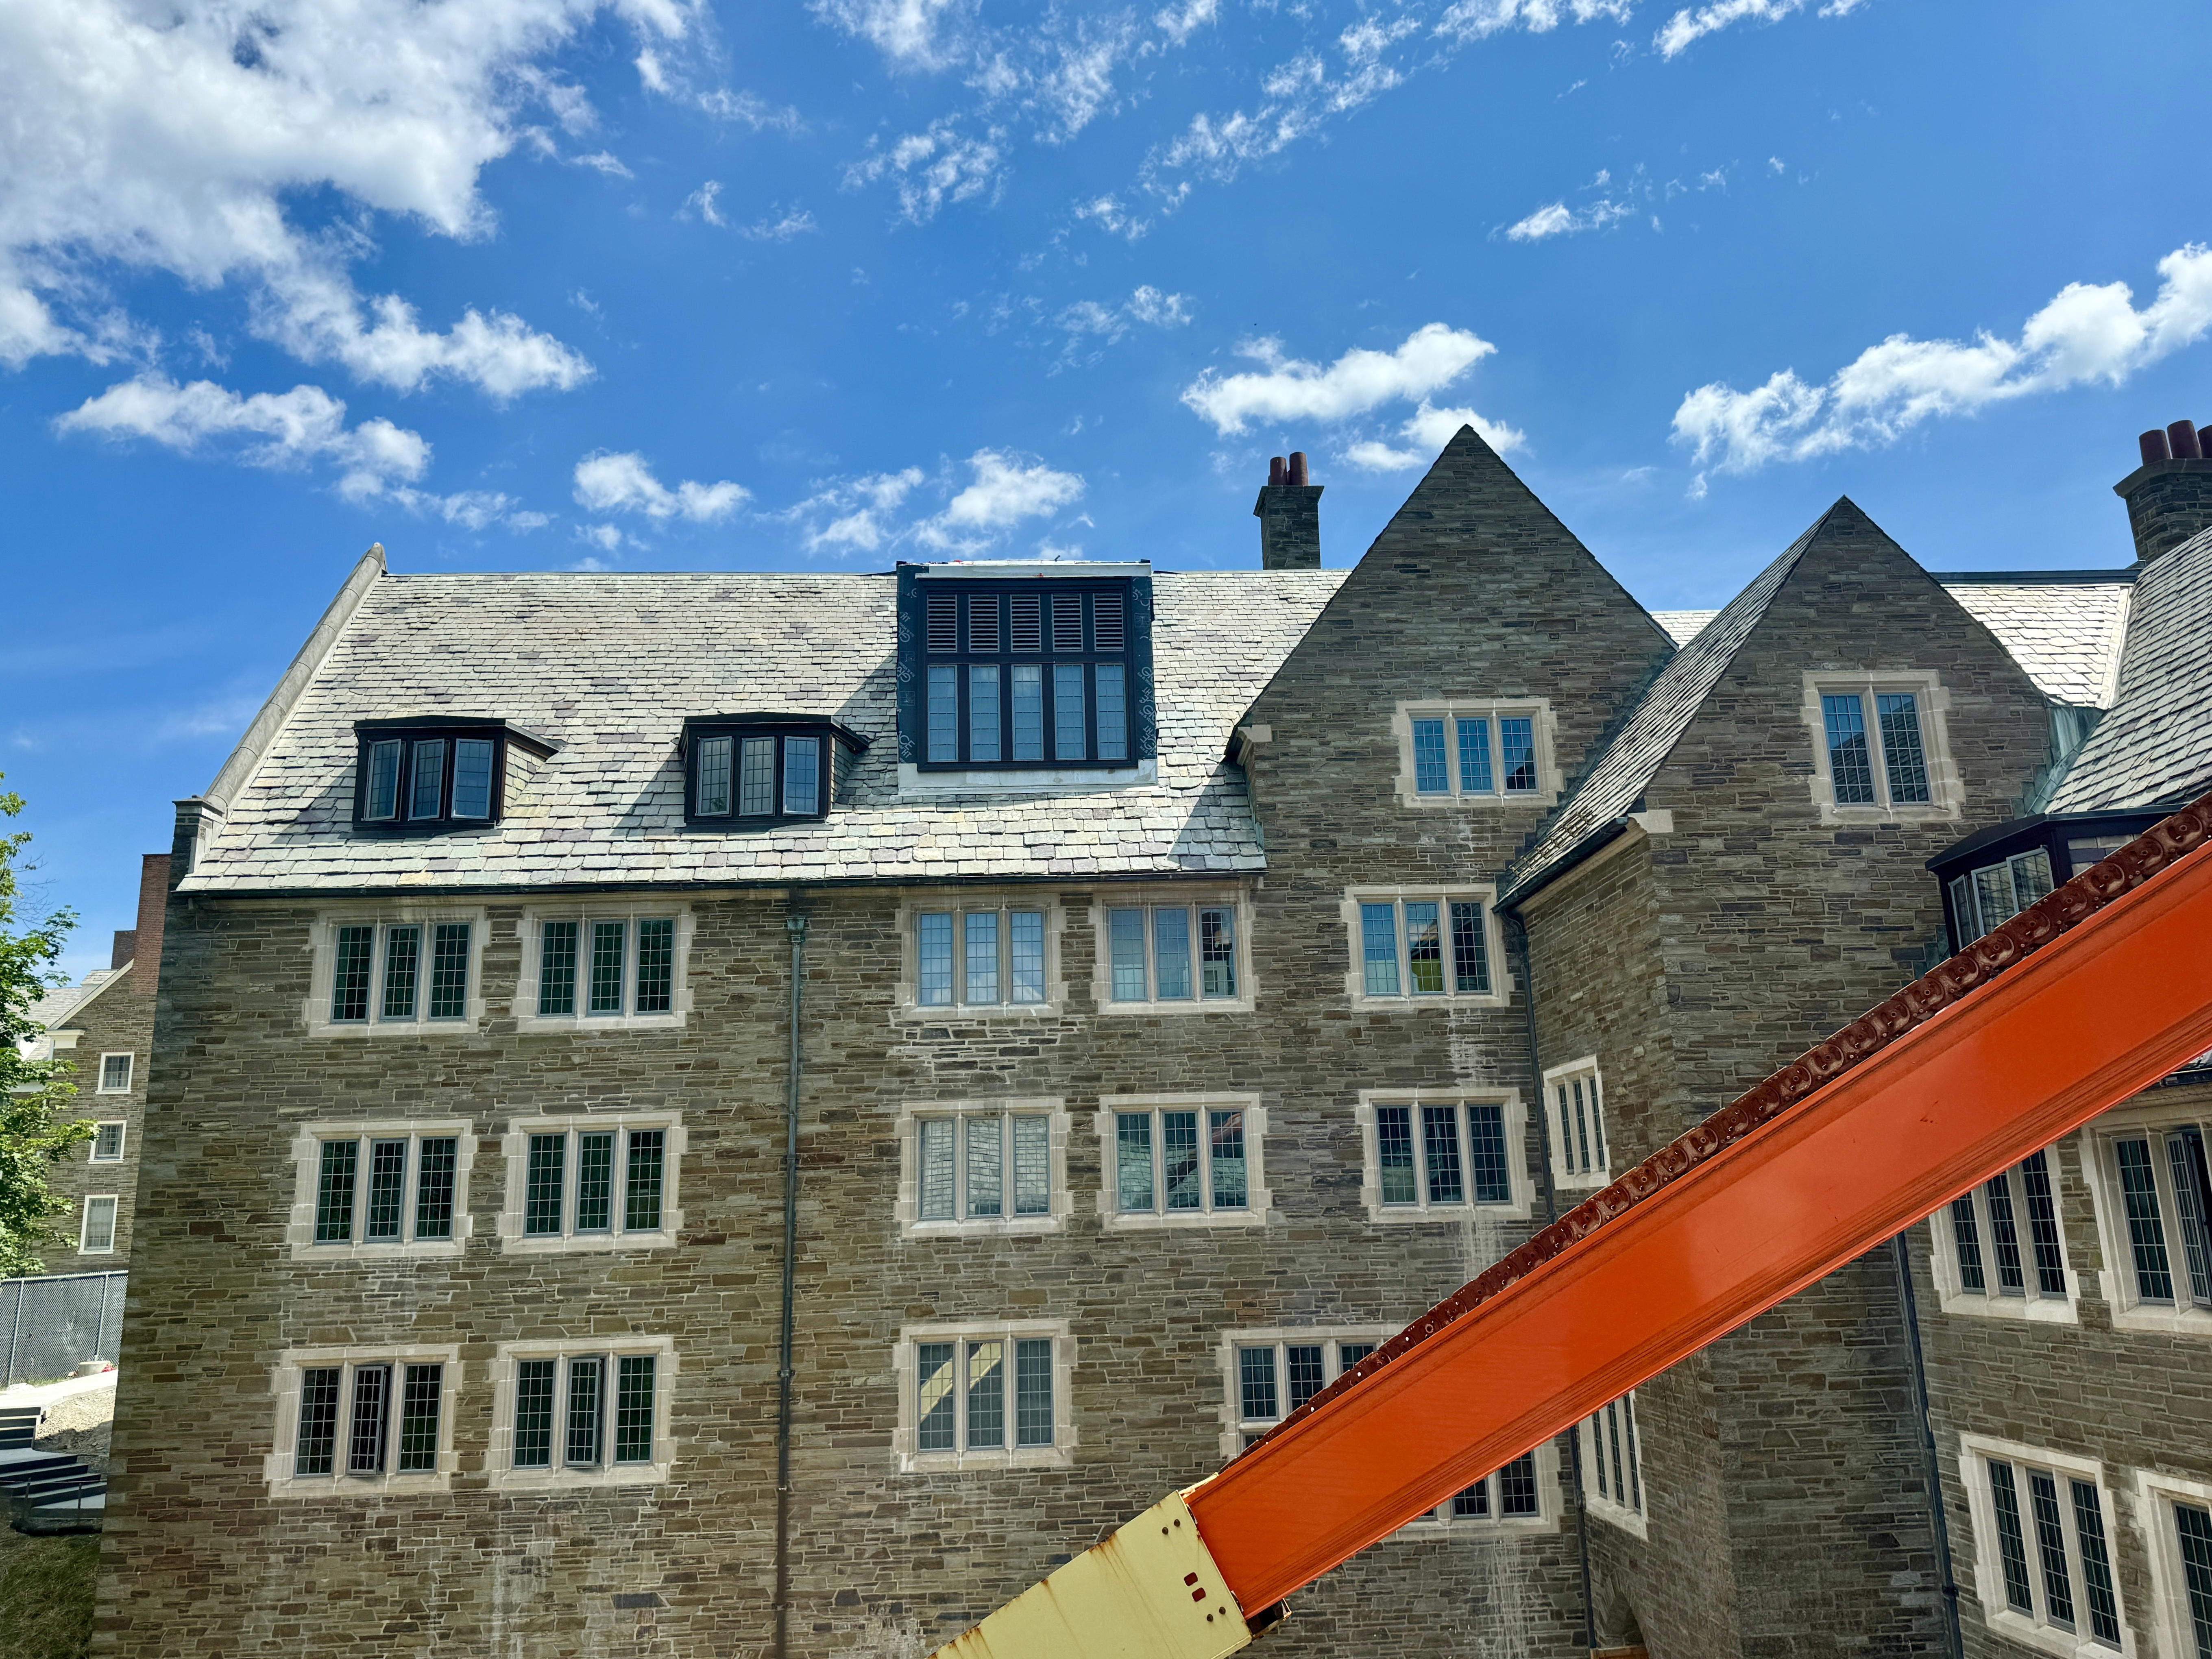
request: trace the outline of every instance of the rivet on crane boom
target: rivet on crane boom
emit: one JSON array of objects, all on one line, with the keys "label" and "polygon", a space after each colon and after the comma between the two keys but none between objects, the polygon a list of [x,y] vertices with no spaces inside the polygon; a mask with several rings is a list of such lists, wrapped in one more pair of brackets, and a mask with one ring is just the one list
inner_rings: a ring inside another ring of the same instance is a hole
[{"label": "rivet on crane boom", "polygon": [[1383,1346],[1205,1482],[1167,1497],[942,1649],[937,1659],[1218,1659],[1280,1620],[1289,1595],[1486,1474],[2212,1048],[2212,796],[2207,794],[1952,957],[1548,1226]]}]

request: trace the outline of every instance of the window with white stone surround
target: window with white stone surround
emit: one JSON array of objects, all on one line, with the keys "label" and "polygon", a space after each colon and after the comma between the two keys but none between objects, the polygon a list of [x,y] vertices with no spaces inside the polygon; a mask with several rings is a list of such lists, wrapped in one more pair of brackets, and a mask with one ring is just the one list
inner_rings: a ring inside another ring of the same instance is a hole
[{"label": "window with white stone surround", "polygon": [[1933,1271],[1942,1307],[1946,1313],[2062,1323],[2075,1323],[2077,1281],[2069,1265],[2057,1192],[2064,1147],[2054,1144],[1967,1191],[1929,1217]]},{"label": "window with white stone surround", "polygon": [[1560,780],[1554,757],[1554,719],[1547,702],[1540,698],[1437,700],[1400,702],[1393,713],[1392,731],[1399,749],[1398,797],[1402,805],[1425,807],[1524,803],[1548,807],[1559,799]]},{"label": "window with white stone surround", "polygon": [[1267,1113],[1255,1094],[1202,1093],[1106,1097],[1095,1119],[1101,1158],[1100,1212],[1109,1231],[1264,1225],[1273,1201],[1266,1183],[1264,1149]]},{"label": "window with white stone surround", "polygon": [[1647,1516],[1635,1393],[1632,1390],[1583,1420],[1577,1428],[1583,1497],[1591,1513],[1641,1538],[1647,1536]]},{"label": "window with white stone surround", "polygon": [[918,1019],[1021,1017],[1058,1013],[1064,1001],[1060,961],[1064,913],[1056,898],[1046,892],[1031,890],[1009,894],[952,891],[938,897],[908,897],[898,910],[903,961],[896,999],[901,1017]]},{"label": "window with white stone surround", "polygon": [[456,1346],[403,1344],[398,1346],[293,1349],[282,1354],[270,1376],[276,1406],[272,1448],[264,1461],[264,1477],[274,1497],[342,1498],[447,1491],[456,1467],[453,1431],[453,1404],[464,1371]]},{"label": "window with white stone surround", "polygon": [[1027,1319],[916,1324],[902,1328],[893,1358],[900,1405],[892,1449],[901,1472],[919,1473],[977,1468],[1023,1468],[1069,1464],[1077,1440],[1069,1406],[1074,1346],[1066,1322]]},{"label": "window with white stone surround", "polygon": [[511,1120],[501,1144],[506,1175],[505,1201],[499,1221],[501,1249],[509,1254],[554,1253],[673,1246],[684,1217],[678,1205],[678,1173],[687,1139],[680,1115],[672,1113],[616,1113],[521,1117]]},{"label": "window with white stone surround", "polygon": [[1339,906],[1350,951],[1345,988],[1354,1008],[1413,1010],[1461,1006],[1498,1007],[1509,1004],[1510,986],[1491,906],[1494,890],[1487,886],[1457,888],[1370,886],[1352,889]]},{"label": "window with white stone surround", "polygon": [[917,1103],[902,1107],[897,1122],[902,1173],[896,1212],[902,1235],[915,1237],[1042,1233],[1061,1230],[1074,1205],[1066,1178],[1066,1152],[1072,1118],[1058,1097]]},{"label": "window with white stone surround", "polygon": [[1102,1015],[1250,1012],[1255,1006],[1250,951],[1251,917],[1248,898],[1241,890],[1156,886],[1113,890],[1100,895],[1091,906],[1095,939],[1093,997]]},{"label": "window with white stone surround", "polygon": [[1526,1123],[1518,1091],[1414,1089],[1362,1091],[1355,1113],[1364,1157],[1361,1200],[1375,1222],[1413,1222],[1456,1218],[1475,1213],[1526,1217],[1534,1196],[1524,1152]]},{"label": "window with white stone surround", "polygon": [[2116,1510],[2096,1461],[1976,1435],[1962,1435],[1960,1441],[1960,1474],[1967,1495],[1973,1539],[1973,1589],[1984,1621],[1992,1632],[2032,1649],[2071,1659],[2080,1656],[2119,1653],[2129,1640],[2115,1555]]},{"label": "window with white stone surround", "polygon": [[678,1367],[673,1340],[665,1336],[622,1334],[501,1344],[491,1364],[494,1394],[491,1448],[486,1465],[494,1487],[503,1491],[638,1485],[666,1481],[676,1455],[671,1415]]},{"label": "window with white stone surround", "polygon": [[384,1036],[459,1035],[480,1030],[486,1012],[480,962],[488,927],[483,910],[404,902],[376,910],[332,912],[318,918],[310,929],[313,975],[302,1016],[310,1035]]},{"label": "window with white stone surround", "polygon": [[400,1257],[459,1256],[472,1230],[468,1196],[477,1140],[466,1120],[331,1120],[301,1127],[291,1143],[295,1185],[286,1234],[294,1261],[343,1263]]},{"label": "window with white stone surround", "polygon": [[2212,1338],[2212,1179],[2208,1179],[2207,1140],[2212,1134],[2212,1113],[2189,1103],[2187,1091],[2175,1091],[2181,1098],[2170,1103],[2155,1092],[2095,1119],[2075,1140],[2093,1199],[2104,1264],[2098,1280],[2116,1328]]},{"label": "window with white stone surround", "polygon": [[534,907],[526,909],[518,925],[523,967],[513,1006],[518,1030],[524,1031],[582,1031],[665,1028],[684,1025],[691,1005],[687,969],[694,923],[690,911],[664,902]]},{"label": "window with white stone surround", "polygon": [[2140,1469],[2131,1472],[2136,1522],[2149,1543],[2153,1652],[2181,1659],[2212,1659],[2212,1482]]},{"label": "window with white stone surround", "polygon": [[1814,767],[1809,781],[1813,801],[1825,823],[1956,820],[1962,811],[1963,787],[1948,740],[1948,693],[1932,672],[1837,671],[1804,673],[1802,715],[1811,738]]},{"label": "window with white stone surround", "polygon": [[1602,1188],[1612,1181],[1610,1152],[1603,1106],[1601,1076],[1595,1056],[1589,1056],[1545,1070],[1545,1132],[1550,1140],[1551,1167],[1555,1186],[1577,1189]]}]

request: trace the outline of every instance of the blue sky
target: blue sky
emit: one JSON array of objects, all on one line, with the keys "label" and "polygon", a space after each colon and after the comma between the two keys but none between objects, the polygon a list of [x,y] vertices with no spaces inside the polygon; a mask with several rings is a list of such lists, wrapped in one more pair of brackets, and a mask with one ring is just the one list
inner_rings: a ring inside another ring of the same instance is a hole
[{"label": "blue sky", "polygon": [[395,569],[888,568],[896,559],[1046,550],[1191,568],[1256,562],[1252,497],[1273,453],[1312,454],[1328,563],[1352,562],[1460,420],[1474,418],[1570,526],[1652,608],[1716,605],[1844,492],[1932,568],[2116,566],[2130,557],[2115,483],[2146,426],[2211,416],[2212,267],[2200,66],[2212,58],[2212,14],[2190,7],[1923,5],[1903,0],[1182,0],[1022,6],[1005,0],[0,0],[0,489],[6,498],[0,769],[29,800],[44,896],[83,915],[73,969],[105,964],[107,930],[131,922],[137,853],[167,845],[171,800],[204,787],[362,548],[380,540]]}]

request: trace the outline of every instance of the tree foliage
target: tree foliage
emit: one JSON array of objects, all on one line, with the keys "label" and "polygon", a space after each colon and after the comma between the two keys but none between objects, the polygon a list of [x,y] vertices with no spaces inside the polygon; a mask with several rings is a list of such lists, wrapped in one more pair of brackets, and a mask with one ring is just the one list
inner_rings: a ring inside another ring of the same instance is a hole
[{"label": "tree foliage", "polygon": [[[96,1133],[90,1121],[73,1121],[64,1115],[76,1093],[69,1061],[26,1060],[18,1046],[41,1034],[31,1010],[46,991],[65,981],[53,968],[76,918],[68,910],[57,910],[38,921],[17,926],[18,861],[31,837],[27,831],[0,835],[0,1277],[42,1272],[41,1249],[64,1240],[53,1222],[69,1206],[47,1186],[47,1171]],[[21,796],[0,792],[0,818],[14,818],[23,810]]]}]

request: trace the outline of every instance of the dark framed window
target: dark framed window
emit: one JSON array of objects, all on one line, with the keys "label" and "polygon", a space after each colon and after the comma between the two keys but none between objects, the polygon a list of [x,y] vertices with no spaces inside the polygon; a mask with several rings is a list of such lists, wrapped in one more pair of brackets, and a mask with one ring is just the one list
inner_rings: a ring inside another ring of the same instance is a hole
[{"label": "dark framed window", "polygon": [[1155,752],[1148,686],[1150,670],[1150,576],[981,578],[933,574],[939,567],[901,567],[901,760],[927,770],[1120,769],[1137,766]]},{"label": "dark framed window", "polygon": [[1990,933],[2077,874],[2125,845],[2165,815],[2153,810],[2029,817],[1993,826],[1953,846],[1927,862],[1942,886],[1953,949],[1960,949]]},{"label": "dark framed window", "polygon": [[756,828],[825,817],[851,760],[866,750],[869,741],[824,716],[764,714],[690,717],[684,726],[686,823],[696,828]]},{"label": "dark framed window", "polygon": [[358,721],[355,726],[358,744],[354,812],[356,828],[398,833],[432,833],[494,824],[502,816],[510,744],[543,758],[552,755],[555,746],[501,721],[473,718],[444,719],[399,718]]}]

